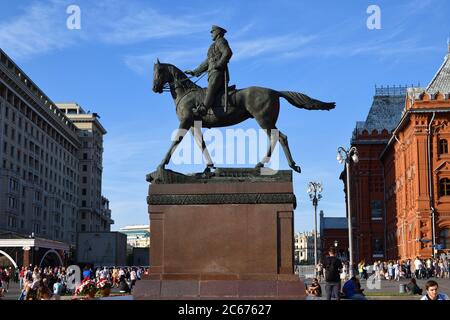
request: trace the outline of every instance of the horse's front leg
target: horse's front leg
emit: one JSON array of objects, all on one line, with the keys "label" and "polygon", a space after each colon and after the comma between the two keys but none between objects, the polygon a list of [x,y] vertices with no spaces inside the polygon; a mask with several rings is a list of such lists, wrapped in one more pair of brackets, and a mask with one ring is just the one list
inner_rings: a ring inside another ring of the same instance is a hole
[{"label": "horse's front leg", "polygon": [[175,151],[177,147],[181,142],[191,126],[191,122],[182,122],[177,130],[176,136],[175,137],[166,155],[163,160],[159,166],[159,168],[160,168],[164,169],[165,167],[170,161],[172,155]]}]

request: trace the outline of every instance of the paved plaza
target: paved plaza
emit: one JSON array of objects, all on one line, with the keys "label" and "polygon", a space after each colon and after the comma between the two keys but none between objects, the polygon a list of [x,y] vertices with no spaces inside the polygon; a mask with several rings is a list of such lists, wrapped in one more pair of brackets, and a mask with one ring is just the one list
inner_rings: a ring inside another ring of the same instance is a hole
[{"label": "paved plaza", "polygon": [[[418,295],[414,296],[399,294],[399,288],[401,284],[406,284],[410,281],[404,279],[399,281],[382,280],[380,288],[376,289],[368,288],[367,283],[364,279],[361,282],[362,287],[369,300],[418,300],[422,297]],[[18,283],[11,282],[9,292],[4,294],[3,300],[17,300],[19,296],[20,292]],[[439,285],[439,291],[448,295],[450,295],[450,279],[430,278],[431,279],[437,281]],[[425,284],[428,280],[417,280],[417,285],[425,291]],[[119,294],[118,288],[114,288],[110,291],[112,296]],[[325,282],[321,283],[323,294],[325,291]],[[311,283],[311,279],[306,279],[305,283],[309,285]],[[318,299],[314,298],[315,299],[308,298],[308,300],[324,300],[324,297]],[[61,299],[66,300],[71,298],[71,296],[66,296]]]},{"label": "paved plaza", "polygon": [[[418,295],[413,296],[404,294],[400,294],[400,285],[409,283],[410,279],[403,279],[398,281],[381,280],[381,284],[379,289],[373,289],[376,285],[369,285],[369,289],[365,280],[361,280],[361,286],[366,296],[370,300],[418,300],[422,297]],[[429,279],[436,281],[439,285],[439,291],[448,295],[450,295],[450,279],[431,278]],[[418,286],[423,289],[423,293],[425,294],[425,285],[428,280],[426,279],[420,279],[416,281]],[[322,292],[324,296],[325,293],[325,282],[321,282]],[[311,279],[306,279],[305,283],[309,285],[311,283]],[[323,300],[323,297],[318,300]]]}]

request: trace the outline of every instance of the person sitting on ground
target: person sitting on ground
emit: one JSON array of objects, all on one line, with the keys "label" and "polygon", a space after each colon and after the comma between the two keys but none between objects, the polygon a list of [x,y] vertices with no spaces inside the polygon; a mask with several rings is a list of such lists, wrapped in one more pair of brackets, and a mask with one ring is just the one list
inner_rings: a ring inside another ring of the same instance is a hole
[{"label": "person sitting on ground", "polygon": [[438,284],[437,282],[433,280],[428,280],[425,286],[426,290],[427,293],[420,299],[423,300],[450,300],[448,296],[446,294],[438,292]]},{"label": "person sitting on ground", "polygon": [[312,283],[309,287],[307,291],[307,293],[311,296],[317,297],[321,297],[322,296],[322,292],[320,284],[317,278],[314,278]]},{"label": "person sitting on ground", "polygon": [[412,278],[410,282],[406,285],[406,290],[409,294],[414,295],[422,295],[423,290],[417,285],[416,280],[415,278]]},{"label": "person sitting on ground", "polygon": [[359,279],[354,276],[352,278],[345,283],[342,290],[344,294],[344,298],[346,299],[357,300],[367,300],[364,294],[363,293],[364,289],[361,289],[361,285]]},{"label": "person sitting on ground", "polygon": [[58,300],[60,299],[61,295],[63,295],[63,284],[61,283],[61,279],[58,278],[53,286],[53,294],[55,299]]},{"label": "person sitting on ground", "polygon": [[50,300],[52,296],[52,293],[48,286],[48,280],[45,278],[41,280],[39,287],[37,291],[37,300]]},{"label": "person sitting on ground", "polygon": [[120,277],[119,283],[119,287],[120,293],[130,293],[131,291],[129,286],[126,280],[125,274]]}]

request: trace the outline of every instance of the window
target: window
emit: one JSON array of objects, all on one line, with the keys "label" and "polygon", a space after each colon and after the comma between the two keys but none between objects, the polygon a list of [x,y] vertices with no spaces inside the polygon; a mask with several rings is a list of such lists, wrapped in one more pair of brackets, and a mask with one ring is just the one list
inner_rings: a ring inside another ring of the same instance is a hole
[{"label": "window", "polygon": [[17,180],[10,178],[9,184],[10,190],[10,192],[14,192],[19,191],[19,185]]},{"label": "window", "polygon": [[81,231],[84,232],[86,231],[86,226],[87,225],[83,224],[81,226]]},{"label": "window", "polygon": [[39,223],[35,223],[33,226],[33,230],[35,234],[39,234],[41,229],[40,230],[40,225]]},{"label": "window", "polygon": [[441,196],[446,196],[450,195],[450,179],[446,178],[442,178],[444,179],[440,179],[439,187],[440,195]]},{"label": "window", "polygon": [[10,209],[17,209],[18,205],[18,202],[16,198],[10,196],[9,198],[8,196],[8,204]]},{"label": "window", "polygon": [[372,220],[381,220],[382,218],[382,202],[379,200],[372,200],[370,204],[371,204],[371,216]]},{"label": "window", "polygon": [[446,139],[443,139],[439,140],[439,154],[448,154],[448,143]]},{"label": "window", "polygon": [[439,236],[439,244],[443,245],[444,250],[445,249],[449,249],[450,247],[450,229],[444,229],[440,231]]},{"label": "window", "polygon": [[35,191],[35,201],[40,201],[38,202],[42,201],[42,193],[39,191]]},{"label": "window", "polygon": [[36,217],[40,217],[41,215],[42,209],[39,207],[33,207],[33,212]]},{"label": "window", "polygon": [[11,228],[16,228],[17,226],[17,222],[16,218],[9,216],[8,217],[8,227]]},{"label": "window", "polygon": [[384,255],[383,242],[381,237],[375,237],[377,238],[373,238],[373,248],[372,253],[373,251],[373,257],[383,257]]}]

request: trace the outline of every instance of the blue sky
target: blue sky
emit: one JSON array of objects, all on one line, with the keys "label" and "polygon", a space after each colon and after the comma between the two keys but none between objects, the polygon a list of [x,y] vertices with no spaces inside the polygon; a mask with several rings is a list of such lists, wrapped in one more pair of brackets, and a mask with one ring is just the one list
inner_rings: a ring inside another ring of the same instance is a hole
[{"label": "blue sky", "polygon": [[[166,1],[120,0],[76,1],[54,0],[34,1],[4,1],[0,15],[0,45],[55,102],[77,102],[86,109],[100,114],[102,123],[108,131],[105,140],[103,194],[110,199],[116,230],[126,225],[148,223],[148,215],[145,201],[148,185],[144,177],[159,164],[169,145],[171,133],[178,125],[170,95],[159,95],[151,92],[153,63],[158,56],[161,61],[175,64],[184,70],[194,68],[204,59],[210,43],[210,25],[216,24],[228,29],[227,38],[234,53],[230,65],[231,81],[240,88],[255,85],[281,90],[299,91],[325,101],[336,101],[338,107],[331,112],[309,111],[296,109],[283,100],[278,127],[288,136],[293,156],[304,172],[294,177],[294,187],[298,202],[295,218],[295,230],[300,231],[311,229],[313,225],[312,207],[306,192],[308,181],[323,181],[324,190],[319,209],[331,216],[343,216],[345,212],[343,186],[338,177],[343,167],[335,160],[338,146],[348,146],[355,121],[364,120],[370,107],[375,85],[427,84],[438,69],[447,50],[446,42],[450,34],[450,2],[445,0],[381,1],[228,1]],[[81,7],[81,30],[68,30],[66,9],[71,3]],[[369,30],[366,25],[368,5],[379,5],[381,12],[381,30]],[[172,163],[168,168],[185,173],[201,170],[203,166],[176,166]],[[257,128],[257,124],[250,120],[235,128]],[[287,168],[287,162],[282,157],[281,168]]]}]

